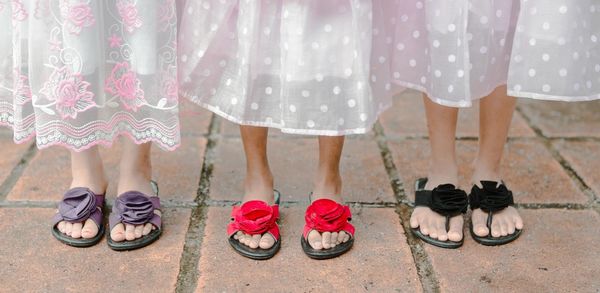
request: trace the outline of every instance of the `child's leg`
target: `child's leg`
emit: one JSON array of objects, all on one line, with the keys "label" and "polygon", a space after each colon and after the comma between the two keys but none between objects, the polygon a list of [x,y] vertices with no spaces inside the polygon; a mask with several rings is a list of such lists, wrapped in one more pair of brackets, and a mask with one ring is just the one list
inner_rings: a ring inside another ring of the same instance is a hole
[{"label": "child's leg", "polygon": [[[86,187],[97,194],[104,194],[107,187],[107,180],[104,172],[102,160],[97,147],[93,147],[89,149],[81,152],[71,151],[71,159],[72,179],[71,188],[78,187]],[[88,239],[97,235],[98,231],[98,226],[90,218],[83,223],[70,223],[63,221],[58,224],[59,231],[68,235],[74,238],[84,238]]]},{"label": "child's leg", "polygon": [[[480,128],[479,151],[476,159],[474,163],[474,170],[472,182],[480,186],[480,181],[484,180],[501,182],[500,168],[500,164],[509,129],[516,103],[516,98],[506,96],[506,86],[498,88],[489,96],[481,100],[480,105]],[[523,223],[521,218],[517,211],[514,207],[511,206],[499,212],[495,213],[492,225],[492,237],[505,236],[514,233],[515,229],[522,229]],[[485,236],[489,233],[486,223],[488,215],[480,209],[473,210],[472,220],[474,227],[474,232],[479,236]]]},{"label": "child's leg", "polygon": [[[244,183],[244,193],[243,202],[254,200],[266,201],[271,206],[274,202],[274,192],[273,177],[269,165],[267,155],[267,148],[268,128],[262,127],[245,126],[241,125],[240,130],[246,157],[246,175]],[[273,246],[275,241],[271,234],[257,235],[252,235],[246,234],[240,231],[233,237],[242,243],[252,248],[258,248],[267,249]]]},{"label": "child's leg", "polygon": [[[121,156],[120,167],[120,173],[118,187],[118,195],[128,191],[138,191],[151,196],[155,195],[151,185],[152,174],[151,159],[151,143],[147,143],[138,145],[128,139],[124,139],[124,148]],[[133,225],[118,223],[111,231],[111,237],[114,241],[133,240],[148,234],[155,228],[152,224],[148,223],[144,225]],[[154,211],[160,214],[160,211],[156,210]]]},{"label": "child's leg", "polygon": [[[317,173],[315,180],[315,186],[313,190],[312,201],[325,198],[333,200],[339,203],[342,201],[341,195],[342,187],[342,182],[340,172],[340,164],[344,141],[344,136],[319,136],[319,161]],[[308,243],[315,249],[328,249],[334,247],[338,244],[348,241],[351,236],[345,232],[333,233],[325,232],[321,235],[318,231],[314,230],[308,234]]]},{"label": "child's leg", "polygon": [[[424,96],[423,100],[425,105],[428,127],[431,152],[431,160],[428,175],[428,181],[425,189],[430,190],[442,184],[452,184],[456,186],[458,183],[458,170],[455,153],[455,136],[458,112],[457,108],[448,107],[437,104],[430,100],[428,97]],[[461,215],[450,218],[449,230],[446,231],[446,217],[433,211],[428,207],[419,206],[415,208],[411,216],[410,223],[412,228],[419,228],[422,233],[440,241],[460,241],[463,236],[463,218]]]}]

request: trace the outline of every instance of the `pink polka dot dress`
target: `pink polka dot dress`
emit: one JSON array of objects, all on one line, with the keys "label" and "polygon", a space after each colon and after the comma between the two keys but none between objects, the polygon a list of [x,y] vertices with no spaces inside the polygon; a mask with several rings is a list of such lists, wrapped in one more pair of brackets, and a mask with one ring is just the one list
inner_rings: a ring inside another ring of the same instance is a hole
[{"label": "pink polka dot dress", "polygon": [[180,78],[181,90],[184,96],[235,123],[258,126],[278,128],[287,133],[314,135],[344,135],[368,132],[380,113],[390,105],[391,82],[381,86],[374,86],[380,76],[384,80],[390,73],[384,55],[385,47],[371,45],[375,42],[385,42],[385,35],[375,27],[383,28],[383,5],[374,5],[373,1],[339,0],[312,0],[300,1],[278,0],[242,1],[205,0],[201,1],[188,1],[182,12],[182,22],[180,28]]},{"label": "pink polka dot dress", "polygon": [[508,95],[530,98],[569,101],[600,99],[600,3],[596,0],[535,0],[479,1],[457,0],[392,0],[385,2],[386,33],[393,40],[390,47],[391,63],[391,78],[394,84],[415,89],[424,92],[437,104],[454,107],[470,107],[474,101],[489,94],[498,86],[507,84]]},{"label": "pink polka dot dress", "polygon": [[109,1],[79,0],[44,1],[39,0],[0,1],[0,106],[0,125],[12,127],[15,142],[25,142],[34,137],[39,148],[59,145],[75,150],[83,150],[98,144],[110,145],[117,136],[126,135],[138,143],[153,141],[165,149],[173,149],[179,145],[177,62],[176,50],[177,14],[175,0],[113,0]]}]

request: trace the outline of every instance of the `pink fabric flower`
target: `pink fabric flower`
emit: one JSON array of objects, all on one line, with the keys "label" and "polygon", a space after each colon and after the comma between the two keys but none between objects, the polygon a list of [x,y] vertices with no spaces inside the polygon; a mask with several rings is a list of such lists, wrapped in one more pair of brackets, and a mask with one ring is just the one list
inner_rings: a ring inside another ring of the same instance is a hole
[{"label": "pink fabric flower", "polygon": [[48,100],[56,101],[56,108],[63,119],[68,118],[76,119],[78,113],[80,113],[97,105],[93,99],[94,95],[89,89],[90,83],[84,81],[81,75],[77,73],[74,75],[68,67],[62,67],[54,71],[44,85],[40,92],[46,96]]},{"label": "pink fabric flower", "polygon": [[119,97],[126,108],[135,112],[141,106],[146,103],[144,96],[144,92],[141,86],[141,82],[137,77],[135,72],[131,71],[128,62],[123,62],[115,65],[110,75],[106,81],[105,90],[109,93]]},{"label": "pink fabric flower", "polygon": [[112,34],[108,39],[110,48],[113,48],[121,46],[122,42],[122,38],[121,38],[115,34]]},{"label": "pink fabric flower", "polygon": [[130,33],[134,32],[136,28],[140,28],[142,25],[142,20],[138,17],[138,13],[137,8],[134,3],[129,0],[118,0],[116,5],[126,31]]},{"label": "pink fabric flower", "polygon": [[71,33],[77,35],[79,35],[84,27],[88,27],[94,25],[95,19],[91,8],[88,3],[70,4],[66,1],[61,3],[61,14],[65,21],[65,29]]}]

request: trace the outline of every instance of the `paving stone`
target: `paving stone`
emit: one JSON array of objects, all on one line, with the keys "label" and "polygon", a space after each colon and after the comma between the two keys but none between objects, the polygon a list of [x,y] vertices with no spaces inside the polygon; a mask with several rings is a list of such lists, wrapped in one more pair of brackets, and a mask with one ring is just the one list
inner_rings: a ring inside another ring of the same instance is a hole
[{"label": "paving stone", "polygon": [[[403,137],[424,137],[428,135],[425,111],[422,98],[420,93],[415,91],[408,91],[394,98],[394,105],[381,116],[380,121],[384,129],[386,136],[390,138]],[[457,130],[457,137],[478,137],[479,106],[476,102],[473,107],[461,109],[459,112]],[[514,137],[532,137],[536,135],[519,113],[515,113],[510,129],[509,136]]]},{"label": "paving stone", "polygon": [[[184,200],[191,201],[195,198],[203,160],[206,139],[202,137],[185,137],[180,148],[174,152],[165,152],[154,146],[152,154],[155,178],[159,184],[161,197],[167,200]],[[33,159],[7,198],[11,200],[35,200],[42,201],[46,200],[57,201],[61,199],[64,192],[68,188],[71,181],[70,160],[69,152],[65,148],[53,147],[38,152]],[[118,177],[118,167],[122,148],[120,143],[116,143],[111,149],[100,148],[105,163],[105,167],[109,180],[109,189],[107,194],[110,199],[116,196],[116,188]]]},{"label": "paving stone", "polygon": [[558,141],[553,144],[559,149],[560,153],[574,170],[595,193],[597,198],[600,198],[600,172],[597,170],[600,165],[600,142],[594,141],[576,141],[572,142],[564,141]]},{"label": "paving stone", "polygon": [[15,166],[19,163],[22,157],[26,151],[30,146],[30,144],[14,144],[11,137],[8,139],[0,139],[0,148],[2,155],[0,158],[0,184],[2,184],[10,174]]},{"label": "paving stone", "polygon": [[[523,203],[585,203],[590,199],[583,194],[560,165],[541,142],[531,141],[512,141],[507,144],[501,170],[505,181],[514,194],[516,202]],[[429,145],[427,140],[407,140],[400,142],[388,142],[393,154],[395,164],[399,171],[407,196],[410,200],[414,199],[414,183],[416,179],[426,176],[429,168]],[[460,186],[468,192],[470,192],[471,164],[477,153],[477,142],[471,141],[459,141],[457,145],[457,155],[459,166]]]},{"label": "paving stone", "polygon": [[[342,174],[344,182],[343,192],[345,201],[376,202],[393,202],[394,198],[385,169],[383,165],[380,153],[375,142],[369,139],[347,139],[342,158]],[[275,186],[282,194],[282,200],[307,200],[307,196],[311,191],[318,158],[318,143],[316,139],[285,139],[271,138],[269,142],[268,150],[275,180]],[[224,200],[240,200],[243,193],[243,178],[245,174],[245,161],[241,139],[225,138],[218,142],[213,177],[211,181],[211,199]]]},{"label": "paving stone", "polygon": [[536,101],[523,99],[519,107],[535,127],[539,128],[544,135],[550,137],[600,137],[600,100],[593,101],[572,103],[564,102]]},{"label": "paving stone", "polygon": [[0,233],[5,236],[0,238],[0,282],[3,292],[172,292],[175,288],[185,236],[189,222],[190,210],[165,209],[163,236],[157,242],[143,249],[126,252],[115,252],[109,249],[104,239],[94,247],[82,249],[70,247],[55,240],[50,232],[50,219],[54,213],[54,209],[24,208],[2,208],[0,212]]},{"label": "paving stone", "polygon": [[230,211],[228,208],[209,208],[199,264],[200,271],[197,292],[321,292],[326,291],[339,292],[358,291],[385,292],[418,292],[422,291],[404,234],[397,215],[393,209],[372,209],[353,210],[353,221],[357,229],[357,238],[352,250],[339,258],[322,261],[313,260],[304,255],[300,243],[304,207],[282,208],[282,248],[274,258],[268,261],[254,261],[240,256],[229,247],[225,233]]},{"label": "paving stone", "polygon": [[592,211],[572,211],[552,209],[550,210],[521,210],[525,224],[522,236],[514,242],[507,245],[496,247],[488,247],[478,244],[467,234],[463,248],[455,250],[441,249],[426,244],[426,249],[443,292],[600,292],[600,249],[597,244],[600,240],[598,229],[600,222],[600,216]]}]

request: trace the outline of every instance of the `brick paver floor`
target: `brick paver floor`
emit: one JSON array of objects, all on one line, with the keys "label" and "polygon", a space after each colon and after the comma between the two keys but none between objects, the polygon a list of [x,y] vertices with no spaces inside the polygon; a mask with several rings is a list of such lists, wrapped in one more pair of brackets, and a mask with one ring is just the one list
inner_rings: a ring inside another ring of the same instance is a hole
[{"label": "brick paver floor", "polygon": [[[409,233],[408,221],[412,207],[414,179],[425,175],[429,150],[423,106],[417,92],[408,92],[396,98],[395,107],[384,114],[372,134],[348,138],[345,150],[343,167],[346,200],[352,205],[358,240],[352,251],[335,260],[315,261],[304,256],[299,244],[304,210],[316,161],[317,142],[314,138],[283,135],[273,130],[269,146],[277,188],[283,193],[282,216],[283,243],[281,252],[270,261],[260,262],[240,257],[229,248],[225,234],[230,208],[240,197],[245,164],[236,126],[187,103],[182,108],[183,147],[171,154],[154,149],[155,176],[160,185],[164,206],[164,234],[158,242],[142,250],[120,253],[111,251],[104,240],[97,246],[85,249],[68,248],[51,237],[49,223],[55,207],[69,181],[68,151],[57,148],[39,151],[31,144],[14,146],[9,130],[0,129],[0,292],[282,292],[516,292],[600,292],[600,101],[573,104],[521,100],[512,125],[504,163],[504,178],[513,190],[526,224],[524,235],[514,243],[501,247],[486,247],[476,244],[466,232],[465,246],[456,250],[446,250],[426,245]],[[458,135],[459,160],[464,167],[460,169],[462,186],[467,188],[468,167],[477,149],[477,108],[461,112]],[[110,179],[116,179],[120,145],[111,150],[102,149]],[[115,185],[108,190],[109,202],[115,197]]]}]

